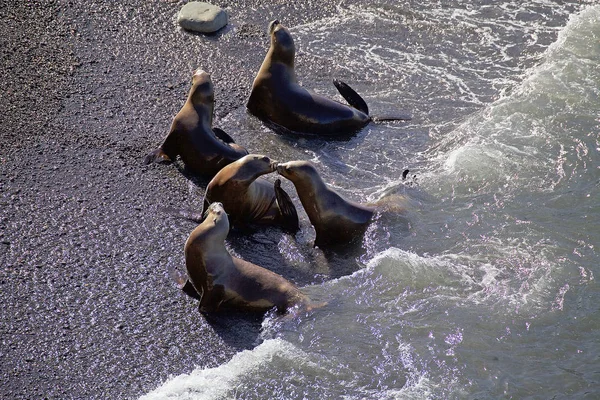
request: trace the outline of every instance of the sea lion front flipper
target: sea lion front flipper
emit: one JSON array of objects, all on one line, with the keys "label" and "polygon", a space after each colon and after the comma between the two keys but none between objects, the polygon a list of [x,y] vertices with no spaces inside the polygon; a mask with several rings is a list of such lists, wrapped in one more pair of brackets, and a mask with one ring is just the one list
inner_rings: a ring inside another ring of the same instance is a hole
[{"label": "sea lion front flipper", "polygon": [[227,134],[226,132],[219,128],[215,127],[212,128],[212,129],[216,137],[223,141],[224,143],[228,144],[235,143],[234,139]]},{"label": "sea lion front flipper", "polygon": [[182,291],[189,296],[197,300],[201,301],[202,297],[202,295],[197,292],[195,288],[189,280],[189,279],[185,281],[185,282],[181,288]]},{"label": "sea lion front flipper", "polygon": [[207,293],[205,292],[199,305],[199,311],[202,313],[207,313],[214,312],[218,311],[220,306],[225,299],[225,289],[223,285],[216,285]]},{"label": "sea lion front flipper", "polygon": [[162,147],[159,147],[159,148],[151,152],[146,156],[144,160],[144,164],[147,165],[154,162],[159,163],[163,162],[167,163],[172,161],[168,154],[163,151]]},{"label": "sea lion front flipper", "polygon": [[367,105],[363,98],[355,91],[349,86],[345,83],[337,79],[334,79],[333,82],[335,86],[339,92],[351,106],[359,110],[368,115],[369,115],[369,110]]},{"label": "sea lion front flipper", "polygon": [[236,151],[240,153],[246,155],[250,153],[242,146],[237,144],[232,137],[229,136],[226,132],[219,128],[213,127],[213,131],[216,137],[232,148]]},{"label": "sea lion front flipper", "polygon": [[276,199],[279,208],[284,218],[283,227],[287,232],[296,233],[299,229],[299,221],[297,211],[290,197],[281,187],[281,180],[277,179],[274,184]]},{"label": "sea lion front flipper", "polygon": [[176,283],[177,287],[183,291],[186,294],[194,299],[201,300],[202,294],[197,291],[188,278],[181,273],[178,269],[174,267],[169,267],[168,271],[170,278]]}]

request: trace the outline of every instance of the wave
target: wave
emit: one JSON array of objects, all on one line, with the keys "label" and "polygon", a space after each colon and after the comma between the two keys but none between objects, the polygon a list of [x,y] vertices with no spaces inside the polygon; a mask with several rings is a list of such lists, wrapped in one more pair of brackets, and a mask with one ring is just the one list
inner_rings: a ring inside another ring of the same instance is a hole
[{"label": "wave", "polygon": [[600,107],[600,49],[597,44],[600,37],[600,6],[592,6],[571,17],[566,27],[559,33],[558,38],[546,51],[541,64],[527,71],[525,78],[512,92],[469,118],[460,126],[440,141],[430,152],[431,159],[441,163],[442,175],[436,182],[449,182],[453,188],[461,188],[462,192],[483,189],[496,190],[501,187],[526,188],[530,190],[551,191],[589,166],[596,165],[600,162],[597,149],[597,134],[600,127],[596,112]]},{"label": "wave", "polygon": [[[447,286],[441,266],[448,267],[449,263],[438,260],[424,259],[397,249],[391,249],[374,258],[365,268],[351,275],[303,289],[312,297],[328,301],[328,305],[309,314],[283,317],[268,315],[263,324],[263,342],[253,350],[238,353],[227,363],[215,368],[203,368],[173,378],[154,391],[141,398],[145,400],[158,399],[172,399],[269,398],[276,399],[333,397],[356,398],[395,398],[402,396],[412,398],[422,398],[439,389],[440,382],[447,387],[458,388],[458,383],[450,374],[431,381],[428,371],[432,368],[417,354],[421,351],[419,343],[403,337],[402,319],[419,314],[423,316],[430,314],[430,305],[443,299],[446,294],[437,293],[425,301],[406,301],[408,292],[419,293],[431,286],[432,279],[440,286]],[[455,299],[454,289],[446,293]],[[453,340],[451,347],[459,345],[460,341]]]},{"label": "wave", "polygon": [[527,315],[526,309],[531,297],[544,295],[547,291],[544,278],[524,288],[515,283],[509,272],[485,263],[479,263],[479,272],[463,262],[470,257],[460,256],[423,257],[394,247],[377,255],[362,269],[350,275],[302,289],[312,298],[329,303],[324,307],[307,314],[280,317],[271,313],[263,323],[262,335],[263,342],[254,349],[238,353],[227,363],[215,368],[203,368],[173,378],[141,399],[172,399],[271,398],[276,399],[329,397],[360,398],[423,398],[465,395],[464,382],[450,361],[463,346],[464,324],[472,315],[497,315],[498,322],[470,328],[471,336],[481,329],[501,330],[507,306],[517,308],[522,316]]},{"label": "wave", "polygon": [[244,376],[251,376],[267,364],[272,364],[277,361],[292,364],[304,364],[312,368],[319,368],[307,360],[307,356],[301,351],[289,343],[280,339],[265,340],[264,342],[251,351],[247,350],[238,353],[228,362],[216,368],[199,368],[188,374],[183,374],[173,378],[154,391],[141,397],[140,400],[167,399],[187,400],[232,398],[236,397],[236,387]]}]

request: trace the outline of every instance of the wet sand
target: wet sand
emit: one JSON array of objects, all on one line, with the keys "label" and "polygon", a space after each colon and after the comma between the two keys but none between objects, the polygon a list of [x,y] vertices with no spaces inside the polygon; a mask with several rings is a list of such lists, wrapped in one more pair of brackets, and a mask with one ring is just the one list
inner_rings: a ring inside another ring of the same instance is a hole
[{"label": "wet sand", "polygon": [[157,387],[170,376],[190,372],[197,366],[214,367],[230,359],[236,352],[256,345],[261,317],[234,316],[208,319],[198,313],[195,302],[180,293],[169,272],[183,266],[183,243],[196,224],[161,213],[161,207],[200,208],[206,182],[193,179],[174,166],[142,165],[145,154],[160,144],[174,116],[185,100],[193,70],[200,66],[211,73],[216,90],[216,122],[244,105],[255,74],[267,50],[267,23],[277,17],[291,26],[335,13],[335,6],[327,2],[283,2],[259,1],[215,2],[229,11],[230,25],[212,37],[187,33],[177,28],[174,17],[184,2],[158,0],[100,1],[60,1],[3,3],[0,9],[0,42],[3,78],[0,82],[0,287],[0,398],[135,398]]}]

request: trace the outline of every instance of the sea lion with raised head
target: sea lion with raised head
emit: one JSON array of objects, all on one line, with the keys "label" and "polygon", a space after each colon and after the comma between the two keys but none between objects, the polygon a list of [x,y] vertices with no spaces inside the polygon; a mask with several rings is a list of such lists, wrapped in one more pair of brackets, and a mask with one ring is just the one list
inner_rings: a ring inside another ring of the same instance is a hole
[{"label": "sea lion with raised head", "polygon": [[[370,117],[367,104],[356,92],[343,82],[334,79],[334,84],[340,93],[351,106],[340,103],[310,92],[298,84],[294,68],[295,46],[290,31],[277,20],[270,22],[269,29],[271,43],[268,52],[253,83],[251,94],[247,103],[247,110],[277,131],[283,129],[294,133],[336,136],[354,134],[375,118]],[[379,118],[381,120],[408,120],[410,116],[390,116]]]},{"label": "sea lion with raised head", "polygon": [[145,159],[145,164],[156,162],[172,162],[179,155],[187,168],[192,172],[203,176],[212,177],[224,166],[244,156],[249,153],[242,147],[236,144],[232,138],[220,129],[212,127],[214,107],[214,88],[209,74],[198,68],[194,73],[192,79],[192,85],[185,103],[174,119],[169,133],[161,146],[147,155]]},{"label": "sea lion with raised head", "polygon": [[272,162],[268,156],[250,154],[226,166],[217,173],[209,183],[206,190],[204,202],[204,210],[206,211],[212,202],[221,202],[227,211],[232,225],[239,227],[253,224],[272,225],[280,226],[286,230],[295,233],[299,226],[297,213],[294,205],[287,193],[280,187],[280,180],[273,183],[259,177],[275,171],[276,162]]},{"label": "sea lion with raised head", "polygon": [[311,310],[310,300],[297,287],[281,276],[264,268],[230,255],[224,243],[229,231],[229,220],[222,204],[217,202],[210,205],[206,212],[206,219],[192,231],[185,244],[185,256],[188,279],[182,290],[200,300],[199,308],[201,312],[213,312],[229,309],[237,309],[263,312],[275,307],[281,313],[297,304]]},{"label": "sea lion with raised head", "polygon": [[316,232],[315,246],[323,247],[328,246],[337,246],[355,242],[362,238],[375,212],[380,211],[387,211],[400,212],[404,211],[403,196],[398,196],[383,198],[378,202],[366,204],[361,204],[344,198],[325,184],[314,166],[309,161],[292,161],[277,164],[276,169],[278,173],[291,181],[295,187],[301,202]]}]

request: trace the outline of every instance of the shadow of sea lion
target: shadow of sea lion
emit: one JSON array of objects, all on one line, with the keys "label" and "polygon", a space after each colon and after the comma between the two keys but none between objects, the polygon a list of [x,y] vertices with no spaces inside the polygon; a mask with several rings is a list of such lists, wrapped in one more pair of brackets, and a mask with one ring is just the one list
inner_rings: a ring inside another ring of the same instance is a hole
[{"label": "shadow of sea lion", "polygon": [[226,344],[238,351],[245,350],[251,350],[261,343],[260,333],[265,313],[250,313],[241,311],[229,310],[227,312],[219,313],[203,314],[204,318]]},{"label": "shadow of sea lion", "polygon": [[197,187],[202,188],[206,188],[212,177],[204,177],[200,175],[196,174],[188,168],[184,164],[179,157],[174,163],[177,170],[183,175],[185,179],[193,183]]},{"label": "shadow of sea lion", "polygon": [[[237,351],[247,350],[251,350],[262,342],[260,338],[262,323],[265,313],[241,311],[233,309],[218,313],[202,313],[196,308],[197,312],[200,312],[206,321],[223,341]],[[186,295],[195,300],[200,300],[199,296],[189,281],[187,281],[187,274],[176,267],[170,267],[167,272],[181,294]]]}]

